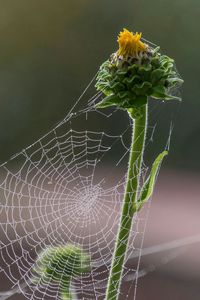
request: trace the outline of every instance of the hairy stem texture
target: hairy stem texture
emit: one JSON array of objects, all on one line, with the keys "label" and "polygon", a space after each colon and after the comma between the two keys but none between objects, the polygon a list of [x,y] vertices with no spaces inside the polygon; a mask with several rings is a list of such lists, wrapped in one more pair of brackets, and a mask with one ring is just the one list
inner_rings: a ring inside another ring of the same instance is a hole
[{"label": "hairy stem texture", "polygon": [[[138,189],[140,180],[141,169],[142,163],[145,144],[146,131],[147,127],[147,104],[142,107],[142,115],[140,118],[133,120],[133,131],[131,149],[129,159],[128,172],[125,192],[120,223],[112,262],[108,283],[106,294],[106,300],[117,300],[119,296],[119,291],[121,283],[123,268],[131,230],[133,217],[135,212],[136,212],[134,208],[137,200]],[[129,113],[131,118],[133,119],[132,112],[130,108]]]}]

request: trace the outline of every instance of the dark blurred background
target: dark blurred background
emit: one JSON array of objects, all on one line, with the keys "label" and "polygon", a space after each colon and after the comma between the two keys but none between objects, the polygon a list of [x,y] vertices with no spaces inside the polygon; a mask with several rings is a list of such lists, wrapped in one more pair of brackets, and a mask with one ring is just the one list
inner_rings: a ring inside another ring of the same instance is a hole
[{"label": "dark blurred background", "polygon": [[[143,31],[143,37],[161,46],[162,51],[175,59],[178,70],[185,82],[181,91],[183,102],[167,108],[169,117],[167,120],[164,110],[159,118],[160,128],[156,138],[161,139],[163,128],[172,121],[174,126],[171,145],[171,152],[165,166],[168,170],[164,171],[157,189],[161,188],[158,200],[152,210],[154,218],[150,216],[149,235],[148,243],[154,242],[158,243],[194,234],[198,234],[200,226],[198,214],[193,215],[199,210],[199,177],[200,161],[199,157],[200,141],[200,124],[199,120],[200,104],[199,71],[200,29],[199,25],[200,7],[200,0],[154,0],[150,1],[140,0],[103,0],[99,1],[83,0],[41,0],[0,0],[0,136],[1,142],[0,159],[2,163],[12,155],[31,143],[44,134],[66,115],[68,111],[97,71],[101,63],[117,48],[116,37],[119,32],[124,26],[133,31]],[[189,274],[179,269],[181,259],[178,267],[164,268],[141,281],[138,299],[169,299],[174,300],[199,299],[199,284],[193,268]],[[162,236],[163,229],[160,223],[153,223],[160,212],[163,216],[160,221],[167,228]],[[162,204],[167,203],[171,199],[167,216]],[[190,260],[191,256],[187,256],[184,261]],[[175,214],[174,206],[179,214]],[[172,204],[172,197],[176,198]],[[192,209],[189,216],[188,209]],[[171,227],[169,220],[173,220]],[[163,296],[163,289],[167,291]],[[194,294],[190,297],[192,290]]]},{"label": "dark blurred background", "polygon": [[0,0],[0,36],[1,40],[0,55],[0,131],[1,143],[0,162],[5,161],[13,154],[32,142],[45,133],[57,122],[62,119],[96,72],[100,64],[117,48],[116,37],[119,31],[124,27],[134,31],[142,31],[145,38],[161,46],[162,51],[175,59],[179,73],[185,81],[182,91],[183,102],[175,110],[172,120],[175,124],[173,135],[172,152],[168,160],[168,166],[198,171],[200,164],[198,157],[200,141],[198,137],[200,133],[199,113],[200,107],[200,91],[198,83],[199,78],[198,74],[200,42],[198,38],[199,34],[199,21],[200,5],[198,0],[160,0],[144,1],[128,0],[124,1],[112,0],[91,1],[45,0],[41,1],[27,0]]}]

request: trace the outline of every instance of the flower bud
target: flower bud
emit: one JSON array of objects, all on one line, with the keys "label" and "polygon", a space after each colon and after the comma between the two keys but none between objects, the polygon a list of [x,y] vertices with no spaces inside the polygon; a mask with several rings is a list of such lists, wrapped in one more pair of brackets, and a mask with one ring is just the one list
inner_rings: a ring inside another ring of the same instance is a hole
[{"label": "flower bud", "polygon": [[67,282],[76,277],[80,275],[81,273],[89,271],[89,256],[79,247],[68,244],[70,245],[54,247],[50,247],[44,250],[39,256],[36,262],[34,270],[38,278],[42,284],[46,283],[47,285],[50,281],[59,282],[60,280],[64,280]]},{"label": "flower bud", "polygon": [[101,91],[105,97],[101,102],[97,104],[97,108],[102,108],[115,105],[123,109],[132,109],[139,110],[139,108],[147,103],[148,96],[149,97],[156,99],[168,100],[179,99],[173,95],[174,90],[184,82],[179,77],[175,69],[174,60],[167,56],[159,54],[159,47],[154,49],[149,45],[141,41],[141,33],[136,32],[135,34],[125,29],[118,36],[119,49],[111,55],[109,59],[102,64],[98,73],[96,86],[97,90]]}]

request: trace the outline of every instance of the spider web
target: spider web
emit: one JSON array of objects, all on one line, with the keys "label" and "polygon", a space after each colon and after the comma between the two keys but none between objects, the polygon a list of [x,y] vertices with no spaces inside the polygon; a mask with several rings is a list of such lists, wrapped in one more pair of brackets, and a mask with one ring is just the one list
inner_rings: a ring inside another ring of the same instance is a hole
[{"label": "spider web", "polygon": [[[74,279],[71,288],[73,299],[104,299],[108,276],[119,222],[125,184],[132,124],[125,116],[124,112],[116,110],[95,110],[95,104],[102,98],[100,92],[88,100],[88,92],[95,77],[64,119],[49,132],[37,141],[14,156],[0,167],[0,234],[1,238],[0,267],[2,282],[9,282],[9,292],[0,298],[7,299],[17,292],[21,294],[19,299],[60,299],[59,285],[52,281],[47,284],[34,283],[35,274],[33,270],[36,260],[41,251],[49,247],[70,244],[80,246],[89,254],[91,262],[91,270]],[[132,234],[129,242],[126,262],[123,273],[123,279],[129,275],[134,276],[134,281],[122,284],[121,299],[135,299],[140,258],[140,253],[131,265],[127,261],[135,251],[141,252],[148,212],[148,205],[140,214],[136,214],[133,221]],[[143,164],[143,177],[148,169]],[[102,128],[102,131],[95,131],[93,127]],[[82,108],[75,110],[80,103]],[[146,145],[152,138],[151,133]],[[154,126],[149,131],[154,132]],[[122,120],[123,126],[118,123]],[[110,126],[114,121],[115,126]]]}]

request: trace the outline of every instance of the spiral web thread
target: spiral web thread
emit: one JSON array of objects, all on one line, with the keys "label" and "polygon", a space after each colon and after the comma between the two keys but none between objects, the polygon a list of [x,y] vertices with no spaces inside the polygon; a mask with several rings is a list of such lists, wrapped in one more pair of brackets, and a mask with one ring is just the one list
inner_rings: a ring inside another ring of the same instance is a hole
[{"label": "spiral web thread", "polygon": [[[7,282],[8,293],[3,295],[0,299],[7,299],[15,293],[21,294],[18,299],[60,299],[59,284],[52,281],[41,284],[34,282],[35,275],[34,268],[36,260],[41,251],[49,247],[70,244],[81,246],[90,257],[91,262],[90,271],[83,273],[73,280],[71,291],[73,299],[104,299],[107,281],[118,227],[125,184],[132,123],[128,120],[120,133],[112,132],[109,128],[109,122],[115,122],[125,113],[114,110],[107,112],[95,109],[95,104],[100,100],[101,94],[99,93],[92,97],[82,109],[76,111],[75,106],[83,102],[83,98],[87,96],[89,85],[64,119],[52,130],[40,139],[14,156],[0,167],[0,234],[1,238],[0,265],[1,282]],[[148,209],[143,209],[139,215],[135,215],[122,280],[133,273],[135,279],[120,290],[121,299],[135,299],[140,258],[140,253],[131,264],[127,261],[134,251],[140,252],[142,246]],[[92,131],[94,120],[99,126],[103,125],[105,131]],[[147,168],[143,166],[143,176]],[[5,291],[5,285],[0,289]]]}]

